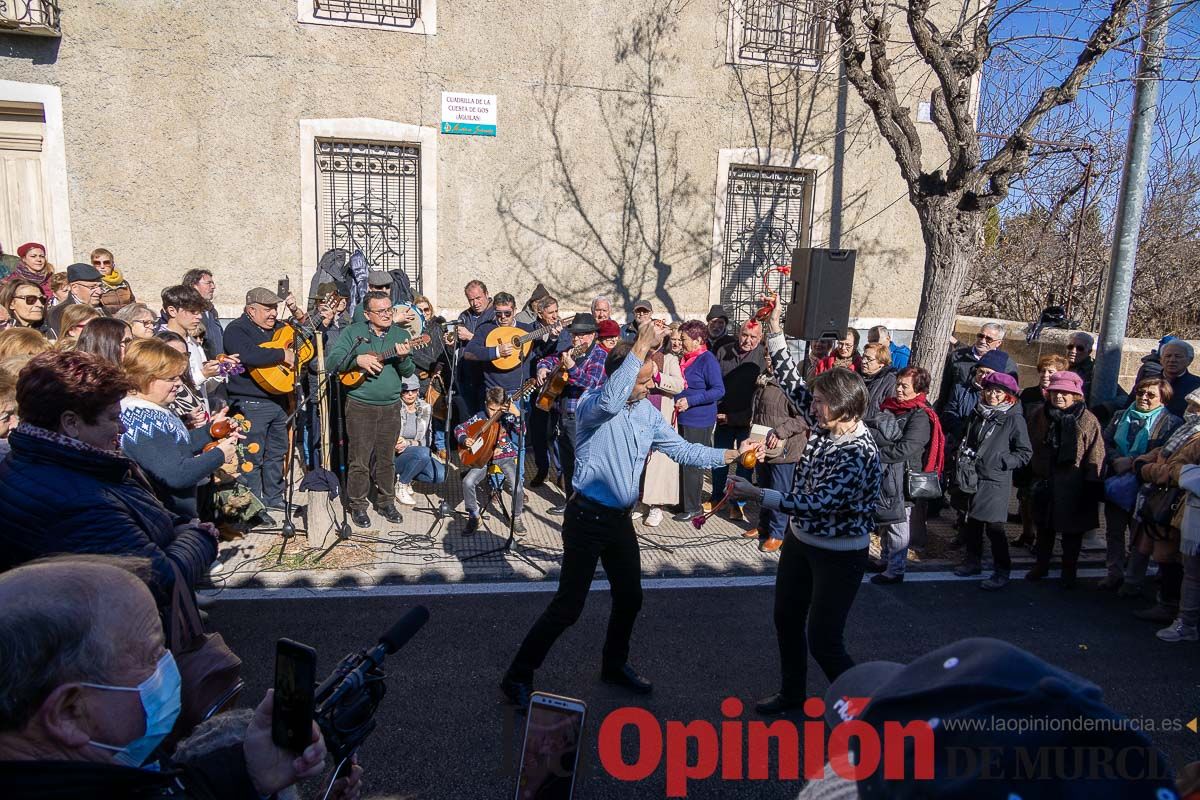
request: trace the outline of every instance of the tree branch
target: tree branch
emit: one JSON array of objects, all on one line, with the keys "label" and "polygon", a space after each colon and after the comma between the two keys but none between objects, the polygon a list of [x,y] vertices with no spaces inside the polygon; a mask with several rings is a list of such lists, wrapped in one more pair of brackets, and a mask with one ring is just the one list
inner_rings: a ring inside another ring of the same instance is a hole
[{"label": "tree branch", "polygon": [[1033,130],[1048,112],[1057,107],[1068,104],[1076,99],[1081,85],[1100,58],[1114,46],[1122,29],[1133,0],[1113,0],[1108,16],[1094,30],[1071,71],[1058,86],[1046,88],[1000,149],[978,169],[979,175],[990,183],[988,192],[979,198],[984,207],[994,205],[1006,197],[1010,175],[1024,170],[1032,146],[1031,135]]}]

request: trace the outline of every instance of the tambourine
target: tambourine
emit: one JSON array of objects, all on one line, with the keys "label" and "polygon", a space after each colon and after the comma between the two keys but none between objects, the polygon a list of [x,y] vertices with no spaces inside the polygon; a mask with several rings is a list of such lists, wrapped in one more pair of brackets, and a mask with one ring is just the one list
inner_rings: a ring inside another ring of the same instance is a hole
[{"label": "tambourine", "polygon": [[408,309],[412,311],[414,315],[414,319],[410,322],[401,324],[410,334],[414,338],[421,335],[427,323],[425,316],[418,306],[410,302],[405,303],[398,303],[393,306],[393,312],[397,309]]}]

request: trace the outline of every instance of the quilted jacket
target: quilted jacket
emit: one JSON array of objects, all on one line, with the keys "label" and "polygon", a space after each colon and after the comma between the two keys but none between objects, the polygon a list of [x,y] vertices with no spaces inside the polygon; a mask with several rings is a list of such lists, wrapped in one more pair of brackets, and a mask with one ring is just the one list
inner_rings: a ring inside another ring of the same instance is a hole
[{"label": "quilted jacket", "polygon": [[192,586],[216,556],[216,541],[208,534],[164,509],[133,462],[121,455],[66,447],[59,443],[27,433],[24,424],[10,435],[11,453],[0,466],[0,572],[43,556],[58,553],[95,553],[142,556],[151,560],[154,577],[151,587],[161,608],[169,603],[175,576],[167,559],[172,559]]}]

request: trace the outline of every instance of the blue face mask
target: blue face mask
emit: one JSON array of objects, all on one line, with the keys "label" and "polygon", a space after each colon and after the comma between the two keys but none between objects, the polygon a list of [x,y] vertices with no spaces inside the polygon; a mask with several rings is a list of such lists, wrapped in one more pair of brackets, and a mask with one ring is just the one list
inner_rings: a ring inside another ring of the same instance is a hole
[{"label": "blue face mask", "polygon": [[159,659],[154,673],[136,687],[125,687],[86,683],[80,685],[97,689],[139,693],[145,721],[144,734],[123,746],[116,746],[89,740],[90,745],[114,752],[114,761],[132,767],[141,767],[171,730],[181,710],[181,677],[172,654],[168,651]]}]

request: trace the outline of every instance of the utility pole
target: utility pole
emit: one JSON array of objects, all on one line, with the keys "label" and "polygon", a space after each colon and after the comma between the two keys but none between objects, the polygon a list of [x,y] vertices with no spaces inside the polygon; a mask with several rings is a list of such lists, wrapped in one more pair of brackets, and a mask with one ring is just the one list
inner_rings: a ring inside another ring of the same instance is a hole
[{"label": "utility pole", "polygon": [[1134,107],[1129,130],[1103,316],[1101,325],[1092,390],[1091,403],[1111,402],[1116,399],[1119,391],[1118,382],[1128,318],[1140,228],[1147,187],[1147,174],[1162,77],[1162,63],[1170,0],[1150,0],[1142,36],[1142,48],[1135,86]]}]

